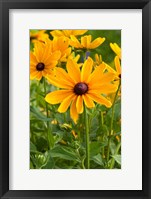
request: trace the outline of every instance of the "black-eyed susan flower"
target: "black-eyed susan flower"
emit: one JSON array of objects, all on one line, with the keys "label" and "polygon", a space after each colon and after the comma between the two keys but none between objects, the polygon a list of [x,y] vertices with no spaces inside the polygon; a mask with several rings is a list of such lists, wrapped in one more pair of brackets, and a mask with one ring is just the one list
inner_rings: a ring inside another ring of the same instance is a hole
[{"label": "black-eyed susan flower", "polygon": [[53,30],[55,31],[51,31],[50,34],[54,37],[58,37],[62,36],[70,38],[71,35],[78,36],[85,34],[88,30]]},{"label": "black-eyed susan flower", "polygon": [[85,49],[89,50],[90,49],[94,49],[101,45],[105,40],[105,38],[103,38],[99,37],[92,41],[92,37],[91,35],[88,35],[81,37],[81,44],[79,41],[75,36],[70,36],[71,40],[70,41],[70,45],[78,49]]},{"label": "black-eyed susan flower", "polygon": [[34,51],[30,53],[30,78],[31,80],[34,79],[40,80],[42,77],[43,75],[44,77],[48,74],[50,74],[52,73],[52,69],[56,66],[61,55],[60,51],[58,51],[52,52],[52,48],[50,44],[48,44],[40,42],[36,42],[35,44]]},{"label": "black-eyed susan flower", "polygon": [[49,38],[48,34],[44,32],[47,32],[44,30],[40,30],[36,32],[30,31],[30,39],[33,43],[37,41],[39,41],[43,42],[47,39]]},{"label": "black-eyed susan flower", "polygon": [[112,73],[103,73],[104,67],[100,66],[96,67],[97,68],[93,71],[92,72],[93,66],[93,60],[89,57],[84,63],[81,69],[81,71],[77,64],[73,59],[68,59],[66,67],[67,68],[67,72],[63,69],[59,67],[58,66],[55,70],[56,75],[55,77],[47,76],[48,81],[52,84],[62,89],[60,90],[54,91],[46,95],[45,99],[48,103],[53,104],[57,104],[61,103],[58,109],[58,112],[62,113],[66,112],[70,105],[70,115],[74,122],[76,123],[79,114],[83,113],[83,103],[89,108],[93,108],[95,105],[94,101],[95,102],[106,106],[107,107],[111,107],[111,102],[104,97],[102,94],[110,91],[111,92],[115,92],[117,88],[118,87],[110,82],[114,79],[114,74]]},{"label": "black-eyed susan flower", "polygon": [[46,43],[50,44],[52,47],[52,52],[59,51],[61,52],[61,55],[59,61],[61,62],[65,62],[67,61],[67,57],[71,54],[71,47],[69,47],[69,39],[65,38],[67,37],[62,36],[60,37],[54,37],[53,40],[46,40]]},{"label": "black-eyed susan flower", "polygon": [[121,58],[121,48],[115,43],[110,43],[110,46],[111,48],[114,52],[119,58],[120,60]]}]

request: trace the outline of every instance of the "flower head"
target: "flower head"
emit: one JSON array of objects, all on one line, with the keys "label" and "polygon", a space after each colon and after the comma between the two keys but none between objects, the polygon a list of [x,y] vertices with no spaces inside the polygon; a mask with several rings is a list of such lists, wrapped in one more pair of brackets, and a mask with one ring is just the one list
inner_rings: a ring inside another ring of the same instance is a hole
[{"label": "flower head", "polygon": [[57,67],[55,70],[56,77],[47,76],[48,81],[52,84],[62,89],[60,90],[54,91],[46,95],[45,99],[48,103],[53,104],[57,104],[61,103],[58,109],[58,112],[62,113],[67,111],[67,110],[70,105],[70,115],[74,122],[76,123],[79,114],[83,113],[83,103],[89,108],[93,108],[95,105],[94,101],[107,107],[111,107],[111,102],[105,98],[102,94],[110,92],[116,91],[117,88],[118,87],[110,82],[114,79],[114,74],[112,73],[104,73],[104,66],[100,65],[93,71],[93,60],[89,57],[84,63],[81,70],[80,69],[77,64],[73,59],[68,59],[66,67],[67,67],[67,73],[64,69]]},{"label": "flower head", "polygon": [[51,31],[50,34],[54,37],[58,37],[62,36],[70,38],[71,35],[77,36],[85,34],[88,30],[53,30],[55,31]]},{"label": "flower head", "polygon": [[43,42],[47,39],[49,38],[48,34],[45,33],[45,30],[39,30],[41,31],[34,32],[30,31],[30,39],[33,43],[37,41],[39,41]]},{"label": "flower head", "polygon": [[115,43],[110,43],[110,46],[111,48],[114,52],[119,58],[120,60],[121,58],[121,48]]},{"label": "flower head", "polygon": [[84,49],[82,48],[87,49],[92,49],[96,48],[102,44],[105,40],[105,38],[98,37],[98,38],[93,41],[92,42],[92,37],[91,35],[88,35],[81,37],[81,44],[79,41],[75,36],[71,36],[70,45],[76,48],[81,49],[81,48]]},{"label": "flower head", "polygon": [[42,77],[52,73],[52,70],[57,64],[61,54],[59,51],[56,51],[52,53],[51,49],[52,49],[51,45],[49,44],[44,43],[40,42],[36,42],[35,44],[34,51],[30,53],[30,79],[35,79],[40,80]]}]

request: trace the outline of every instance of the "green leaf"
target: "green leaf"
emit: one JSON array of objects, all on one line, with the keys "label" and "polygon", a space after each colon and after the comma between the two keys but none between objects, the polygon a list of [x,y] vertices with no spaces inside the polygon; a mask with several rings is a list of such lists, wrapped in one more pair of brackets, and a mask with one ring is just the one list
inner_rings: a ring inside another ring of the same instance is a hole
[{"label": "green leaf", "polygon": [[104,165],[103,162],[102,158],[100,154],[97,155],[93,157],[91,157],[91,161],[92,160],[96,163],[102,166]]},{"label": "green leaf", "polygon": [[45,121],[52,121],[52,118],[48,118],[41,113],[40,114],[39,110],[34,107],[31,106],[30,108],[30,112],[33,114],[34,114],[35,117],[40,120]]},{"label": "green leaf", "polygon": [[43,167],[42,165],[42,169],[53,169],[55,167],[55,163],[53,159],[50,154],[50,152],[46,152],[45,154],[46,158],[47,158],[46,163]]},{"label": "green leaf", "polygon": [[61,159],[69,160],[78,161],[76,162],[81,162],[81,160],[79,158],[77,153],[75,153],[75,150],[71,148],[63,146],[58,146],[60,147],[56,147],[51,150],[50,151],[51,157],[57,157]]},{"label": "green leaf", "polygon": [[90,143],[90,157],[92,157],[96,155],[100,152],[101,144],[97,142],[94,142]]},{"label": "green leaf", "polygon": [[120,165],[121,165],[121,155],[112,155],[112,156],[116,162]]},{"label": "green leaf", "polygon": [[62,140],[63,136],[63,132],[61,131],[56,131],[58,132],[53,132],[54,135],[55,133],[54,140],[55,144],[56,144]]},{"label": "green leaf", "polygon": [[35,151],[36,153],[37,149],[36,146],[31,142],[30,143],[30,151]]}]

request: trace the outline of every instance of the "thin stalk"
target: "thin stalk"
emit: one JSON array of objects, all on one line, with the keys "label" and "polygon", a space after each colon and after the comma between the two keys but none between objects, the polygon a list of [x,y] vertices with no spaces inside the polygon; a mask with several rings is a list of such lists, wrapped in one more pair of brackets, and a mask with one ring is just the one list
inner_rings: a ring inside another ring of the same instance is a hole
[{"label": "thin stalk", "polygon": [[[50,122],[48,120],[47,123],[47,131],[48,145],[50,150],[53,146],[53,136],[51,132],[50,126]],[[44,79],[44,89],[45,97],[47,93],[46,86],[46,81],[44,77],[43,81]],[[46,112],[47,118],[49,118],[49,114],[48,105],[46,101]]]},{"label": "thin stalk", "polygon": [[114,117],[114,111],[116,99],[121,85],[121,79],[119,82],[119,85],[115,95],[113,103],[111,109],[112,107],[112,112],[111,121],[109,135],[108,141],[107,152],[107,161],[109,161],[110,151],[110,145],[112,132]]},{"label": "thin stalk", "polygon": [[[103,128],[104,122],[103,112],[101,110],[100,114],[101,112],[101,125]],[[104,152],[104,147],[102,147],[102,155],[103,159],[105,155]],[[101,141],[102,140],[103,143],[104,139],[104,131],[103,134]]]},{"label": "thin stalk", "polygon": [[86,169],[89,169],[90,167],[90,155],[89,140],[89,127],[88,120],[88,116],[86,112],[86,105],[84,108],[85,121],[85,125],[86,139]]}]

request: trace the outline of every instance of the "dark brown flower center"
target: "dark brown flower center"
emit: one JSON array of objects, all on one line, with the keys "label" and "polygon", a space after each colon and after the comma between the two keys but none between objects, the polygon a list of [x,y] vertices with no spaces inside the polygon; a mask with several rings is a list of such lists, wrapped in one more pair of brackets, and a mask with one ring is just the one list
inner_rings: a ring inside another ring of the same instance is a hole
[{"label": "dark brown flower center", "polygon": [[77,83],[74,88],[74,90],[75,94],[80,95],[85,94],[88,90],[88,85],[85,83],[79,82],[81,83]]},{"label": "dark brown flower center", "polygon": [[44,70],[45,66],[43,63],[38,63],[36,67],[37,70],[40,71]]},{"label": "dark brown flower center", "polygon": [[119,78],[121,78],[121,74],[119,74]]}]

